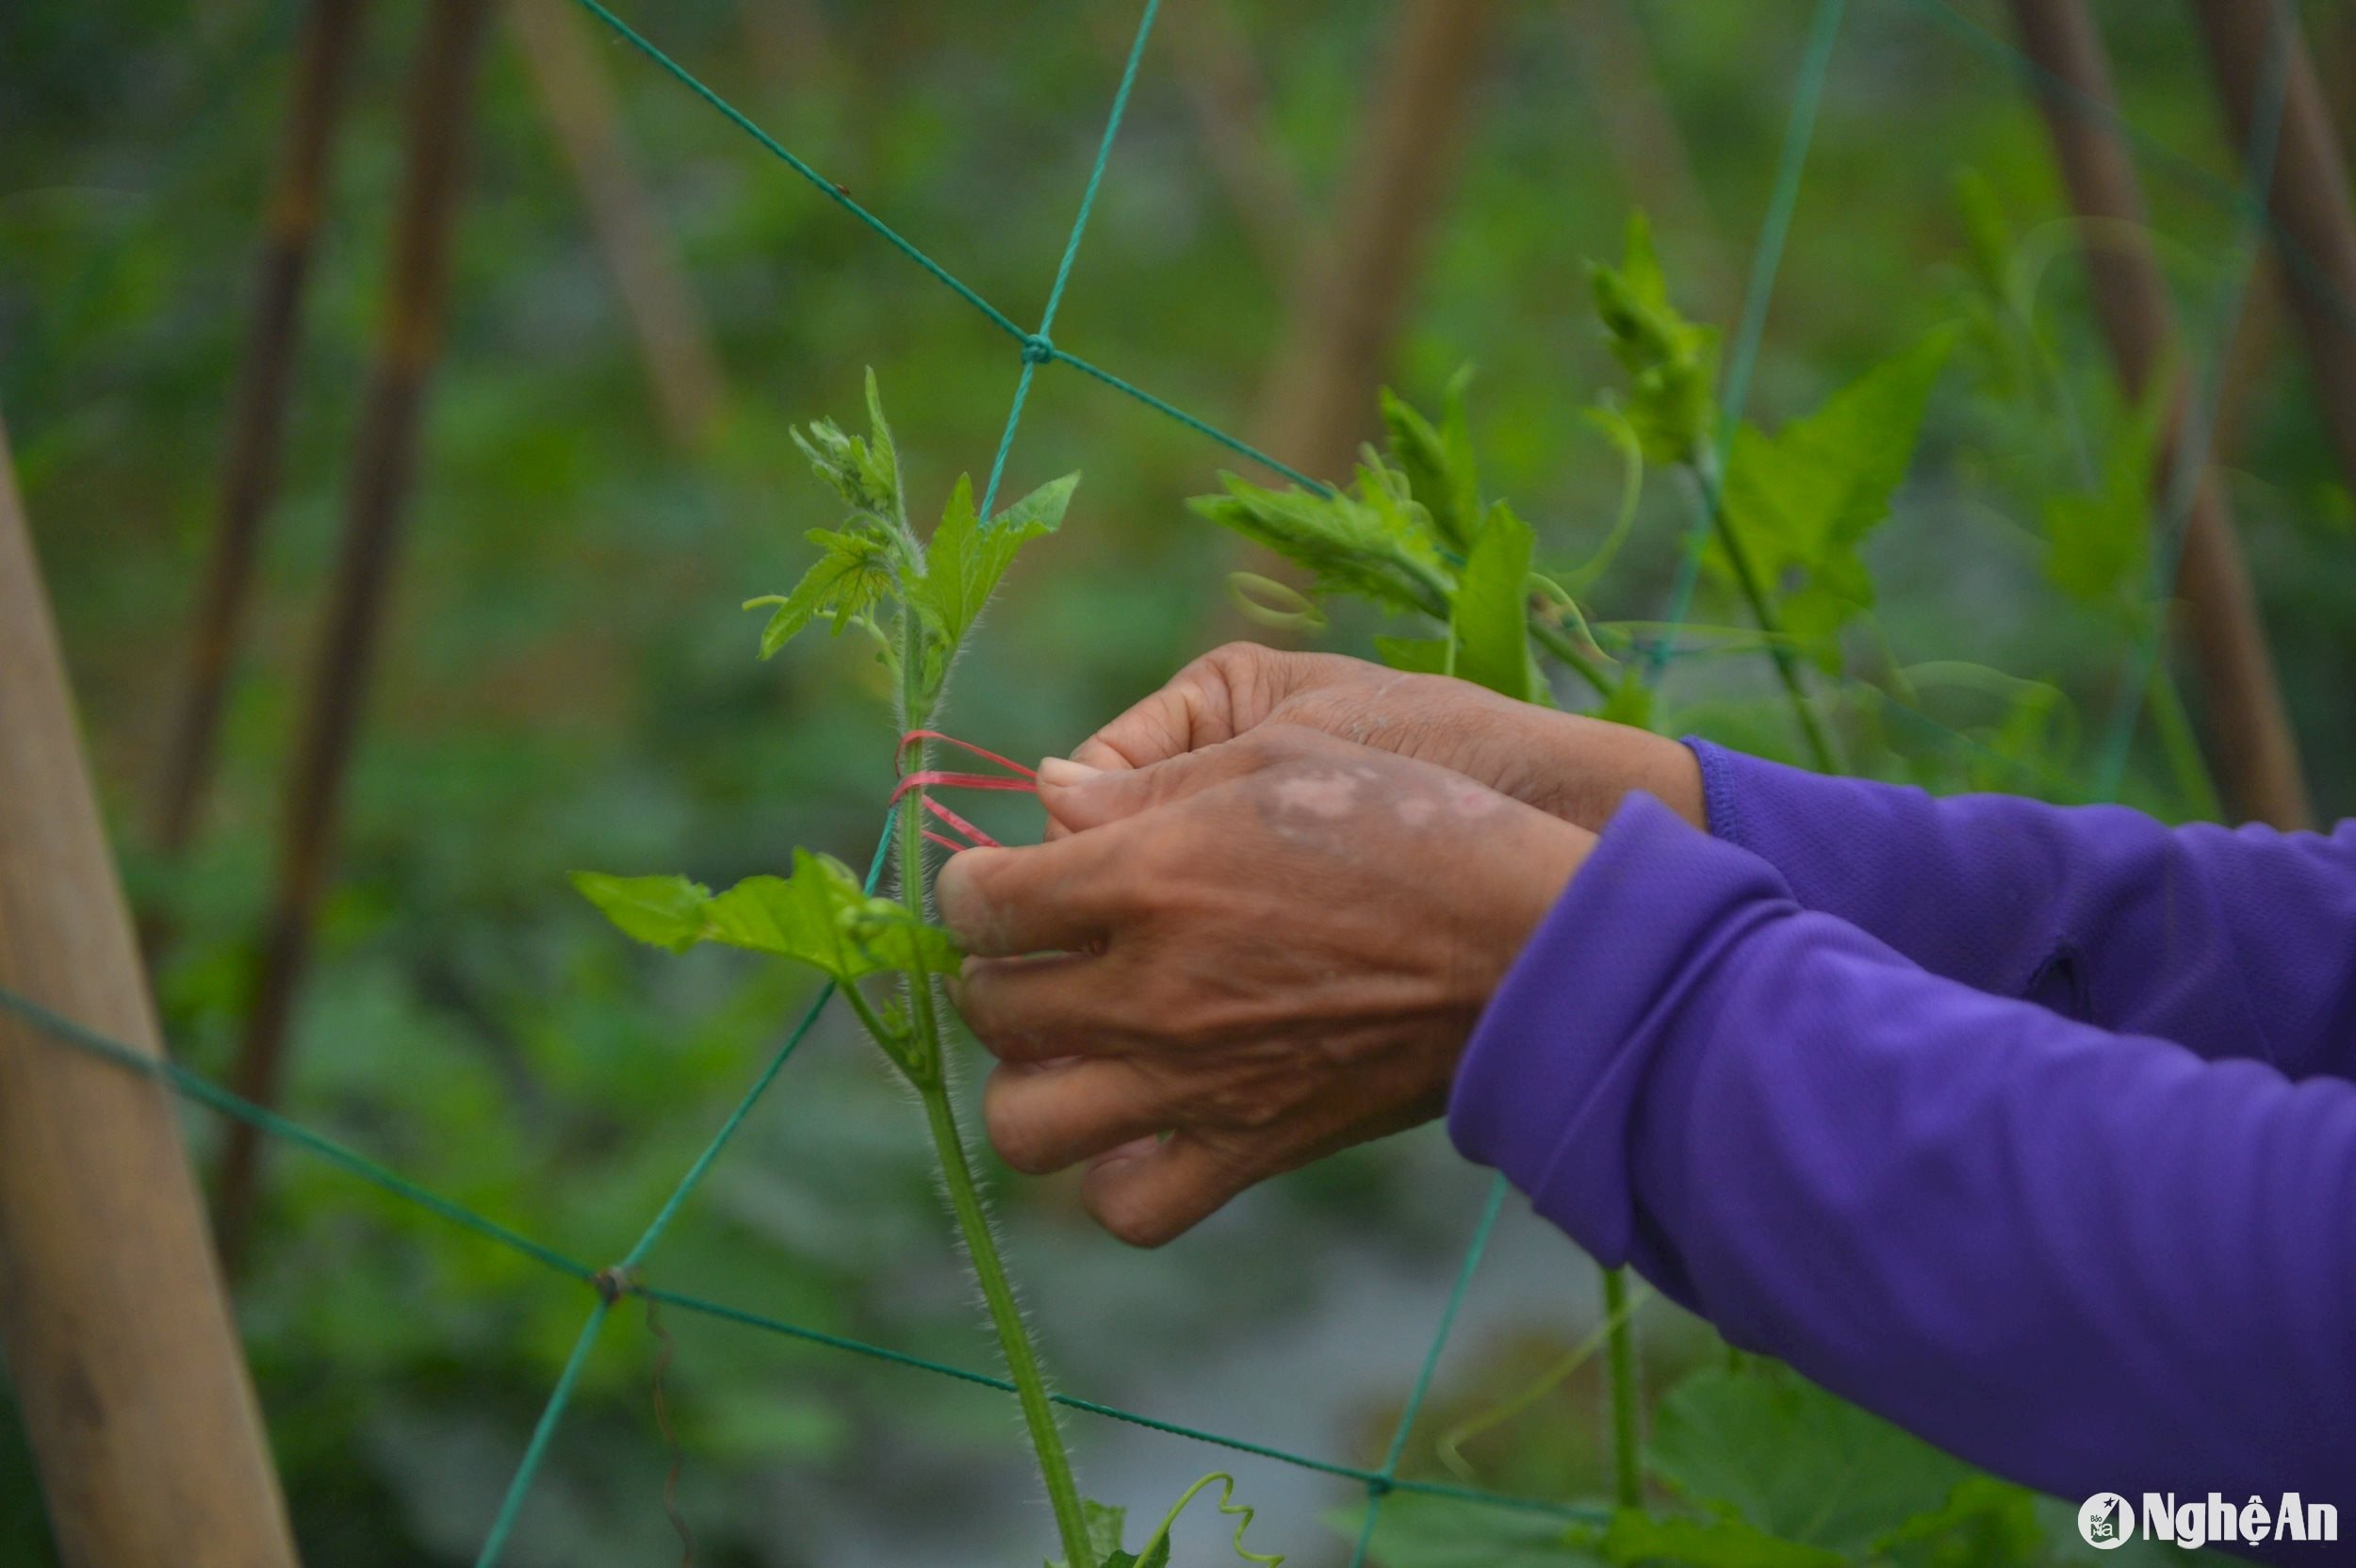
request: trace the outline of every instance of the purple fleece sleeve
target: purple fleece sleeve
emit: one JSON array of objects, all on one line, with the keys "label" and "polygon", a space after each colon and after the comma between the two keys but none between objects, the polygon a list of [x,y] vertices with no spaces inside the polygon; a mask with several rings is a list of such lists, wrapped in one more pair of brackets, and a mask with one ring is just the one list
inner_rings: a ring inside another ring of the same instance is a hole
[{"label": "purple fleece sleeve", "polygon": [[2356,1501],[2356,1086],[2321,1077],[2299,1083],[2252,1060],[2207,1061],[2165,1039],[2112,1034],[1929,973],[1853,924],[1803,907],[1775,868],[1636,795],[1624,806],[1494,998],[1463,1059],[1449,1108],[1450,1133],[1468,1158],[1496,1166],[1603,1264],[1628,1263],[1743,1347],[1777,1355],[1833,1390],[1998,1473],[2066,1496],[2151,1490]]},{"label": "purple fleece sleeve", "polygon": [[2201,825],[2172,829],[2123,807],[2058,808],[2000,794],[1934,798],[1918,790],[1818,776],[1691,741],[1702,769],[1710,832],[1770,861],[1800,905],[1853,923],[1932,972],[2001,996],[2022,997],[2109,1030],[2163,1037],[2207,1057],[2256,1056],[2294,1077],[2356,1074],[2356,822],[2328,836]]}]

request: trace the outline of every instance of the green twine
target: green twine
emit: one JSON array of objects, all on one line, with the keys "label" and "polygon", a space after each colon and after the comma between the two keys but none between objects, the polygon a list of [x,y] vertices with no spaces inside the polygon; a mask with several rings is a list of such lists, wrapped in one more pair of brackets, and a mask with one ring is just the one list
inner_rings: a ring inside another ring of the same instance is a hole
[{"label": "green twine", "polygon": [[1818,0],[1793,94],[1767,212],[1754,256],[1721,402],[1719,426],[1713,437],[1714,458],[1699,477],[1701,505],[1690,529],[1666,612],[1661,617],[1670,629],[1653,647],[1641,673],[1647,684],[1660,678],[1678,629],[1687,618],[1698,580],[1703,550],[1722,500],[1716,490],[1728,460],[1762,339],[1767,311],[1780,268],[1844,13],[1844,0]]},{"label": "green twine", "polygon": [[1481,1216],[1469,1242],[1453,1286],[1389,1445],[1381,1471],[1366,1480],[1368,1506],[1350,1560],[1350,1568],[1363,1568],[1385,1496],[1400,1487],[1396,1475],[1408,1439],[1431,1387],[1441,1357],[1501,1210],[1508,1188],[1506,1178],[1500,1173],[1492,1180]]}]

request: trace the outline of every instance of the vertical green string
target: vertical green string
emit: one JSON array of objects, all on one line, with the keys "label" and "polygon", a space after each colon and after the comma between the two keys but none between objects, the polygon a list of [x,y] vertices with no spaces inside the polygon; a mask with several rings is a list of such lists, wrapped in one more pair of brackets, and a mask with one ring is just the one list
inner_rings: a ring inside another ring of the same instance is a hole
[{"label": "vertical green string", "polygon": [[2266,65],[2245,150],[2244,193],[2250,199],[2238,205],[2233,255],[2220,292],[2207,368],[2188,385],[2160,514],[2154,520],[2152,622],[2131,649],[2106,728],[2094,780],[2096,799],[2115,800],[2122,787],[2140,716],[2160,668],[2168,635],[2167,612],[2190,517],[2207,465],[2225,380],[2232,335],[2257,265],[2287,94],[2289,60],[2296,24],[2282,0],[2274,0]]},{"label": "vertical green string", "polygon": [[[613,1274],[625,1279],[644,1261],[783,1068],[804,1041],[838,988],[830,980],[822,988],[784,1042],[680,1181]],[[477,1562],[477,1568],[495,1568],[518,1513],[545,1461],[551,1438],[574,1394],[588,1351],[614,1302],[602,1293],[534,1428]],[[890,815],[865,878],[865,890],[872,894],[877,886],[892,841]]]},{"label": "vertical green string", "polygon": [[1697,583],[1703,548],[1722,500],[1716,489],[1726,469],[1763,337],[1765,320],[1786,247],[1845,8],[1844,0],[1819,0],[1811,24],[1780,151],[1775,180],[1747,282],[1744,302],[1720,401],[1719,428],[1714,433],[1713,461],[1695,476],[1701,491],[1699,514],[1688,530],[1683,554],[1663,621],[1667,628],[1651,650],[1642,673],[1648,683],[1659,679],[1669,659],[1677,630],[1687,617]]},{"label": "vertical green string", "polygon": [[1027,396],[1038,367],[1058,357],[1050,335],[1093,210],[1109,159],[1126,111],[1158,10],[1159,0],[1147,0],[1132,42],[1095,158],[1046,301],[1038,331],[1023,337],[1022,369],[983,495],[978,514],[985,522],[991,516],[1010,449],[1023,416]]},{"label": "vertical green string", "polygon": [[1367,1509],[1350,1560],[1350,1568],[1363,1568],[1384,1500],[1392,1490],[1406,1444],[1428,1395],[1440,1360],[1500,1213],[1509,1184],[1501,1174],[1492,1179],[1482,1213],[1470,1239],[1453,1286],[1389,1445],[1380,1473],[1366,1483]]}]

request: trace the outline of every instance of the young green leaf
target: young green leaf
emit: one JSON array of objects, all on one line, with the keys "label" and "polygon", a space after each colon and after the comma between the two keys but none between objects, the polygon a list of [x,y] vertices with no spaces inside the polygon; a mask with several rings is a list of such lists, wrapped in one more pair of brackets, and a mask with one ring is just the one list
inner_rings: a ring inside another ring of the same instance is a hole
[{"label": "young green leaf", "polygon": [[1225,474],[1226,495],[1196,498],[1187,504],[1196,514],[1247,536],[1310,571],[1319,593],[1355,595],[1394,612],[1419,612],[1444,619],[1450,580],[1426,526],[1419,526],[1393,494],[1377,483],[1370,496],[1268,490]]},{"label": "young green leaf", "polygon": [[917,921],[900,903],[867,895],[855,874],[834,858],[796,849],[792,876],[756,875],[717,895],[682,877],[616,877],[588,873],[574,874],[574,886],[629,936],[679,953],[705,940],[803,961],[847,984],[878,972],[946,973],[957,967],[959,953],[947,931]]},{"label": "young green leaf", "polygon": [[1602,1553],[1614,1564],[1675,1563],[1683,1568],[1842,1568],[1853,1560],[1838,1552],[1774,1537],[1737,1518],[1656,1517],[1630,1508],[1617,1512],[1600,1543]]},{"label": "young green leaf", "polygon": [[2047,575],[2056,587],[2082,602],[2133,614],[2150,596],[2153,514],[2152,476],[2173,380],[2155,375],[2151,392],[2120,420],[2104,457],[2100,486],[2091,492],[2050,497],[2043,511],[2048,539]]},{"label": "young green leaf", "polygon": [[1976,1504],[1976,1512],[2010,1508],[2019,1489],[1980,1485],[1987,1478],[1910,1435],[1818,1388],[1787,1368],[1763,1364],[1736,1371],[1713,1368],[1692,1375],[1661,1400],[1648,1456],[1652,1471],[1699,1507],[1731,1513],[1768,1536],[1853,1560],[1968,1523],[1974,1511],[1957,1511],[1957,1501]]},{"label": "young green leaf", "polygon": [[[1728,527],[1741,542],[1758,579],[1776,605],[1781,630],[1827,658],[1838,628],[1873,601],[1873,580],[1858,550],[1865,537],[1888,515],[1892,498],[1910,465],[1927,400],[1953,346],[1953,334],[1941,330],[1834,394],[1819,409],[1771,437],[1746,424],[1736,438],[1721,501]],[[1713,540],[1708,559],[1721,573],[1732,572],[1725,548]]]},{"label": "young green leaf", "polygon": [[951,650],[959,644],[979,614],[1022,545],[1059,527],[1080,477],[1072,473],[1041,486],[984,525],[977,518],[969,477],[960,476],[928,547],[925,575],[911,589],[912,599]]},{"label": "young green leaf", "polygon": [[1627,417],[1640,437],[1646,459],[1668,466],[1690,462],[1709,442],[1716,416],[1713,390],[1718,334],[1710,327],[1686,319],[1671,302],[1644,214],[1630,215],[1624,263],[1618,270],[1591,263],[1591,280],[1596,310],[1614,353],[1630,379]]},{"label": "young green leaf", "polygon": [[871,368],[866,374],[866,397],[871,418],[871,434],[866,440],[846,434],[831,420],[815,421],[805,432],[794,431],[792,437],[817,473],[855,512],[874,514],[876,519],[896,527],[902,515],[900,473],[894,444],[881,409],[875,375]]},{"label": "young green leaf", "polygon": [[1501,502],[1491,508],[1462,570],[1452,606],[1451,631],[1455,647],[1452,674],[1518,700],[1534,700],[1541,688],[1529,643],[1530,575],[1535,537],[1528,525]]},{"label": "young green leaf", "polygon": [[1388,667],[1404,672],[1439,675],[1447,673],[1451,643],[1446,638],[1428,639],[1376,636],[1373,643],[1378,658]]},{"label": "young green leaf", "polygon": [[1460,555],[1468,551],[1482,521],[1478,472],[1465,411],[1464,394],[1470,379],[1469,367],[1451,379],[1446,391],[1442,424],[1436,429],[1430,420],[1386,387],[1381,394],[1382,414],[1388,431],[1390,457],[1406,478],[1413,495],[1427,510],[1432,525],[1448,547]]},{"label": "young green leaf", "polygon": [[810,566],[788,596],[765,596],[745,601],[744,608],[776,607],[761,638],[761,656],[770,658],[819,616],[831,616],[836,635],[848,625],[863,621],[892,589],[893,547],[891,539],[873,529],[856,527],[846,531],[811,530],[805,537],[823,547],[820,559]]}]

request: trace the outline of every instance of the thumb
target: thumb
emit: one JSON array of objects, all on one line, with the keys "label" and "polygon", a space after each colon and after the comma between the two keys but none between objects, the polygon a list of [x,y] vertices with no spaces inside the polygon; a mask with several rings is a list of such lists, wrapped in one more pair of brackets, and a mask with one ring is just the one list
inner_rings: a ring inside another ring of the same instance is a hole
[{"label": "thumb", "polygon": [[1253,770],[1262,763],[1233,743],[1207,746],[1138,768],[1100,769],[1067,759],[1046,759],[1038,769],[1038,796],[1055,827],[1072,833],[1103,825],[1183,798]]}]

